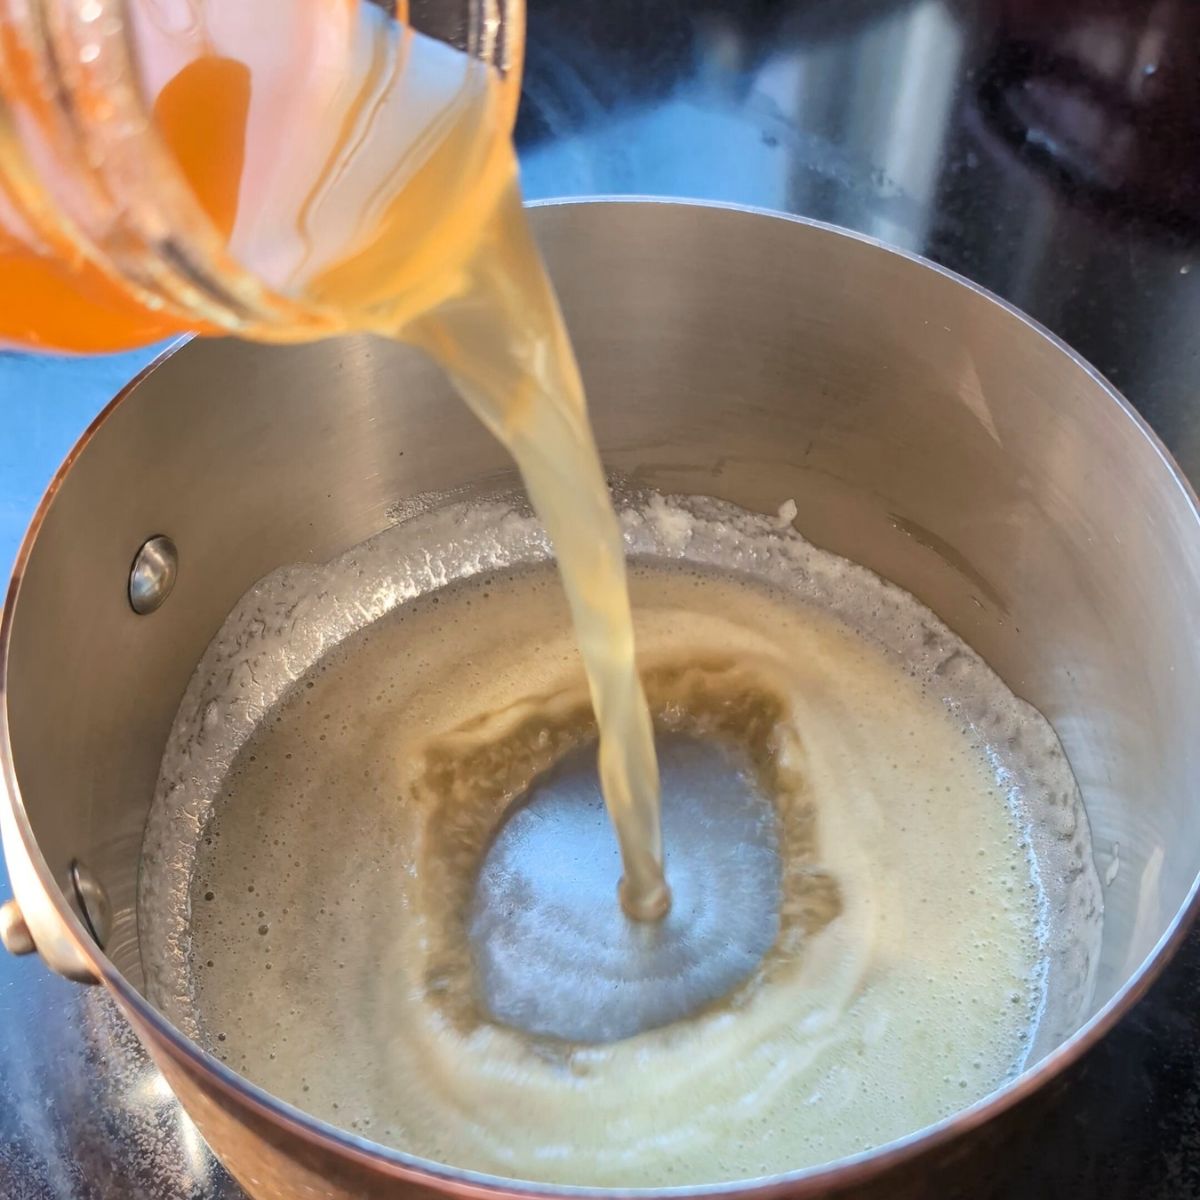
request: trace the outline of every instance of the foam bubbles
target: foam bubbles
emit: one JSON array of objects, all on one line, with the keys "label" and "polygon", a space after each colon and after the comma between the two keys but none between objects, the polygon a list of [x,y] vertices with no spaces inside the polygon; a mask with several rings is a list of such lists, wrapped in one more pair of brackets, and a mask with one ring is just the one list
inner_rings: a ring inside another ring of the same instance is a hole
[{"label": "foam bubbles", "polygon": [[[470,950],[455,930],[489,836],[515,794],[560,753],[587,698],[566,612],[538,525],[509,505],[457,506],[413,518],[324,567],[289,567],[264,580],[239,604],[199,665],[175,721],[147,834],[139,914],[152,1000],[249,1078],[325,1119],[436,1160],[516,1178],[614,1186],[745,1178],[827,1160],[896,1138],[982,1097],[1071,1030],[1086,1012],[1099,929],[1099,891],[1079,795],[1052,730],[914,599],[858,567],[812,548],[776,517],[759,518],[718,502],[653,497],[623,513],[642,671],[738,672],[753,695],[771,694],[772,764],[790,775],[799,808],[779,861],[830,880],[836,906],[814,909],[824,891],[782,889],[781,931],[757,973],[696,1015],[601,1045],[525,1035],[461,999]],[[478,771],[438,776],[437,762],[462,763],[469,746]]]}]

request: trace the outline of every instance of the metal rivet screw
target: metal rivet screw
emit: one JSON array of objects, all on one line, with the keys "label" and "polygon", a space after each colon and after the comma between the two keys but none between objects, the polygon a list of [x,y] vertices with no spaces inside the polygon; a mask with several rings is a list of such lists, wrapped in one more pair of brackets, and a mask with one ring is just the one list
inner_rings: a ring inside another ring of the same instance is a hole
[{"label": "metal rivet screw", "polygon": [[80,860],[75,860],[70,866],[70,880],[73,892],[73,905],[99,947],[104,950],[111,932],[112,922],[112,907],[106,892],[93,873]]},{"label": "metal rivet screw", "polygon": [[168,536],[156,535],[145,542],[135,557],[130,575],[128,592],[130,603],[134,611],[140,615],[147,615],[158,609],[170,594],[176,582],[178,573],[178,554],[175,544]]},{"label": "metal rivet screw", "polygon": [[0,908],[0,940],[8,952],[15,955],[25,955],[34,952],[36,947],[29,929],[15,900],[7,900]]}]

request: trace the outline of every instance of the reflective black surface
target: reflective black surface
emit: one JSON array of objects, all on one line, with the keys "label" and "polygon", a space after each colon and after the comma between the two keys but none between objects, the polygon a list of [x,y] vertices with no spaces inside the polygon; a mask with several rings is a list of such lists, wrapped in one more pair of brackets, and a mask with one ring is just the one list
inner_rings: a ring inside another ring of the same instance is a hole
[{"label": "reflective black surface", "polygon": [[[935,259],[994,290],[1047,324],[1105,372],[1147,416],[1194,479],[1200,477],[1200,400],[1195,393],[1200,312],[1200,6],[1186,0],[1017,0],[984,4],[953,0],[531,0],[526,96],[518,131],[529,197],[614,193],[684,196],[781,209],[841,224]],[[196,1136],[104,994],[53,979],[37,961],[0,959],[0,1196],[3,1200],[232,1199],[240,1196]],[[1067,1081],[1016,1157],[993,1165],[999,1195],[1154,1200],[1200,1195],[1200,934],[1193,936],[1149,996]],[[7,362],[0,389],[56,374]],[[28,516],[10,489],[0,500],[0,521]],[[69,429],[33,426],[35,436],[66,447]],[[97,387],[106,387],[114,367],[97,364]]]}]

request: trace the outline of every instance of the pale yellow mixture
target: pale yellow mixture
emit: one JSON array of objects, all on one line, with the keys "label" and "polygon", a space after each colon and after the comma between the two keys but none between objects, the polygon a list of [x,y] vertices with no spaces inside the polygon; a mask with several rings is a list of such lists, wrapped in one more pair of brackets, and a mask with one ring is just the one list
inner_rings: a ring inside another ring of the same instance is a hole
[{"label": "pale yellow mixture", "polygon": [[[431,763],[503,734],[534,712],[586,707],[586,691],[562,593],[548,566],[485,574],[401,606],[351,636],[312,670],[242,749],[216,800],[191,880],[191,1008],[201,1037],[246,1076],[319,1116],[418,1155],[486,1173],[571,1184],[629,1186],[710,1182],[771,1174],[833,1159],[897,1138],[981,1098],[1022,1068],[1044,999],[1045,948],[1030,845],[979,739],[897,659],[831,615],[747,575],[659,559],[635,561],[630,577],[642,673],[681,666],[728,675],[778,704],[770,752],[813,818],[805,868],[835,882],[834,914],[793,928],[724,1004],[625,1041],[582,1046],[518,1034],[447,992],[446,962],[462,962],[461,910],[474,850],[453,865],[453,808],[431,783]],[[658,508],[658,541],[687,540],[686,515]],[[509,782],[542,766],[534,748]],[[463,846],[477,845],[473,819],[463,816]],[[498,824],[504,796],[483,807]]]}]

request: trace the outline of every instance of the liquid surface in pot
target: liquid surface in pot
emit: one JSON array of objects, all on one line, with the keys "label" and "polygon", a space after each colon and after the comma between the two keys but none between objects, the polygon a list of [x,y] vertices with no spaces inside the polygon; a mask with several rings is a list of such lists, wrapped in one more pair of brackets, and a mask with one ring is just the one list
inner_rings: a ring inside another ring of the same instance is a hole
[{"label": "liquid surface in pot", "polygon": [[901,1137],[984,1096],[1076,1026],[1089,1000],[1100,925],[1100,894],[1078,791],[1052,730],[929,612],[875,575],[807,545],[785,521],[753,516],[717,502],[643,499],[623,512],[641,664],[662,754],[668,875],[676,900],[663,923],[627,923],[606,899],[617,854],[588,754],[596,732],[568,615],[539,523],[505,506],[452,507],[408,520],[328,566],[285,568],[245,596],[198,667],[173,729],[146,838],[139,915],[150,993],[174,1020],[253,1081],[331,1122],[429,1159],[512,1178],[605,1186],[699,1184],[795,1170]]}]

